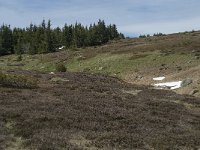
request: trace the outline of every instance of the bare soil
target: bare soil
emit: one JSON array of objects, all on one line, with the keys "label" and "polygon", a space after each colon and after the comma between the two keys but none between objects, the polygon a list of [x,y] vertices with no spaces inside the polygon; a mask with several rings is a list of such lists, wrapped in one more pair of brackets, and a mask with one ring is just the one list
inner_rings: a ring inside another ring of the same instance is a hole
[{"label": "bare soil", "polygon": [[[40,150],[85,149],[91,150],[100,149],[106,150],[113,149],[143,149],[150,150],[154,149],[159,150],[180,150],[200,149],[200,99],[198,98],[186,95],[179,95],[172,91],[156,90],[149,86],[139,86],[126,83],[116,78],[102,75],[82,73],[76,73],[66,72],[53,75],[30,71],[19,71],[13,70],[8,73],[20,74],[33,76],[39,80],[39,88],[33,89],[23,89],[0,87],[0,149],[36,149]],[[56,78],[64,80],[51,80]]]}]

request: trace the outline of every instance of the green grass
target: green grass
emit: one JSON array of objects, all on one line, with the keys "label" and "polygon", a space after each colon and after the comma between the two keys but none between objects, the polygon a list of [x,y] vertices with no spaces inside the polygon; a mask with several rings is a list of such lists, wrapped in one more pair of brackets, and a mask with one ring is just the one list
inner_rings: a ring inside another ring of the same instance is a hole
[{"label": "green grass", "polygon": [[14,142],[11,142],[7,148],[4,150],[29,150],[26,148],[24,148],[23,143],[24,142],[21,137],[15,137],[13,141]]},{"label": "green grass", "polygon": [[93,73],[102,73],[112,75],[116,75],[123,78],[124,75],[130,72],[142,70],[155,67],[160,67],[162,63],[163,64],[172,64],[176,62],[177,64],[181,64],[182,65],[187,64],[187,62],[193,59],[193,55],[173,54],[167,55],[165,56],[158,52],[155,52],[150,54],[148,53],[143,57],[141,57],[133,59],[134,54],[112,54],[108,53],[104,54],[100,54],[95,57],[89,59],[83,60],[78,60],[78,57],[75,57],[69,61],[66,65],[67,65],[68,70],[73,71],[87,71]]},{"label": "green grass", "polygon": [[[80,56],[74,56],[67,60],[61,61],[66,67],[69,71],[99,73],[115,76],[122,78],[129,73],[147,69],[152,68],[157,68],[161,66],[161,64],[174,65],[173,63],[178,64],[184,67],[184,65],[189,67],[189,65],[195,65],[193,64],[188,64],[188,61],[193,60],[194,56],[190,54],[183,54],[177,53],[166,55],[157,51],[152,52],[147,52],[134,54],[132,53],[119,54],[105,53],[100,53],[93,57],[87,59],[79,60]],[[53,58],[48,55],[23,55],[22,58],[23,58],[21,62],[16,61],[17,57],[16,55],[6,56],[0,58],[1,69],[7,70],[12,69],[34,70],[38,71],[47,72],[52,72],[56,71],[56,64],[59,60],[59,58]],[[198,59],[195,63],[199,63]],[[85,52],[79,52],[83,54]]]},{"label": "green grass", "polygon": [[30,55],[23,55],[22,57],[22,61],[17,61],[17,55],[12,55],[8,56],[5,56],[0,58],[0,69],[5,70],[15,69],[24,70],[31,70],[42,71],[46,72],[55,71],[54,61],[53,60],[45,61],[41,59],[41,57],[34,55],[36,56]]},{"label": "green grass", "polygon": [[0,73],[0,85],[7,87],[23,88],[36,88],[37,86],[37,79],[29,76],[18,75],[14,74],[8,74]]}]

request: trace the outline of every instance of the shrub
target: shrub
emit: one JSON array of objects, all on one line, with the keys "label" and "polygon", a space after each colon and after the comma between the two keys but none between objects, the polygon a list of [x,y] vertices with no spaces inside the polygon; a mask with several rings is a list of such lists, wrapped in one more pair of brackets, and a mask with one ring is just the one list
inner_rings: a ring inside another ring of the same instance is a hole
[{"label": "shrub", "polygon": [[66,68],[64,65],[65,64],[60,63],[56,65],[56,71],[59,72],[66,72],[67,69]]},{"label": "shrub", "polygon": [[0,85],[7,87],[22,88],[28,88],[33,89],[31,88],[35,88],[39,87],[37,85],[37,79],[36,79],[32,77],[20,75],[8,74],[0,73]]},{"label": "shrub", "polygon": [[17,57],[17,61],[22,61],[22,55],[20,55]]}]

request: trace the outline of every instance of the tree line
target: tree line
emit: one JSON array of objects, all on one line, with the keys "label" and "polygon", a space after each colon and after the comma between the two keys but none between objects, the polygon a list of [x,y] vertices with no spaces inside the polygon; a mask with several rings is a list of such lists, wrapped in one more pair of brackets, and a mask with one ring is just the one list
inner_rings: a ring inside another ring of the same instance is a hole
[{"label": "tree line", "polygon": [[104,44],[111,40],[124,38],[123,34],[118,32],[117,28],[115,24],[106,25],[104,21],[100,20],[96,23],[92,24],[88,27],[89,26],[84,26],[80,23],[76,23],[73,25],[69,25],[65,24],[63,28],[57,27],[53,29],[50,19],[47,23],[44,19],[40,25],[35,25],[31,23],[29,27],[25,28],[11,28],[10,25],[2,25],[0,28],[0,55],[14,54],[24,54],[22,53],[33,54],[44,53],[55,52],[59,47],[64,46],[67,48],[78,48],[90,46],[95,46]]}]

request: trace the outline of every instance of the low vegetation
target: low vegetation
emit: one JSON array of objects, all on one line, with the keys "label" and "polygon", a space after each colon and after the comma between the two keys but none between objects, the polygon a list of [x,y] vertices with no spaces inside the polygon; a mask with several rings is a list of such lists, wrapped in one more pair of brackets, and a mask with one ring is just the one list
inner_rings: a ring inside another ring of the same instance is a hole
[{"label": "low vegetation", "polygon": [[66,68],[64,64],[63,63],[59,63],[57,64],[56,65],[56,71],[59,72],[66,72],[67,69]]},{"label": "low vegetation", "polygon": [[37,86],[37,80],[32,77],[24,76],[23,75],[9,74],[0,73],[0,85],[7,87],[22,88],[31,88],[29,89],[36,88]]},{"label": "low vegetation", "polygon": [[21,148],[28,149],[49,150],[76,149],[80,150],[84,149],[89,150],[102,149],[106,150],[113,149],[125,149],[129,150],[136,149],[153,149],[157,150],[178,149],[198,149],[200,145],[200,130],[199,126],[200,122],[200,99],[188,96],[182,96],[169,91],[155,90],[150,87],[138,86],[128,84],[116,78],[99,75],[93,75],[85,73],[58,73],[53,75],[37,73],[38,72],[14,71],[15,74],[31,74],[38,77],[42,86],[34,90],[24,89],[19,90],[14,88],[0,88],[0,149],[7,149],[14,145]]}]

